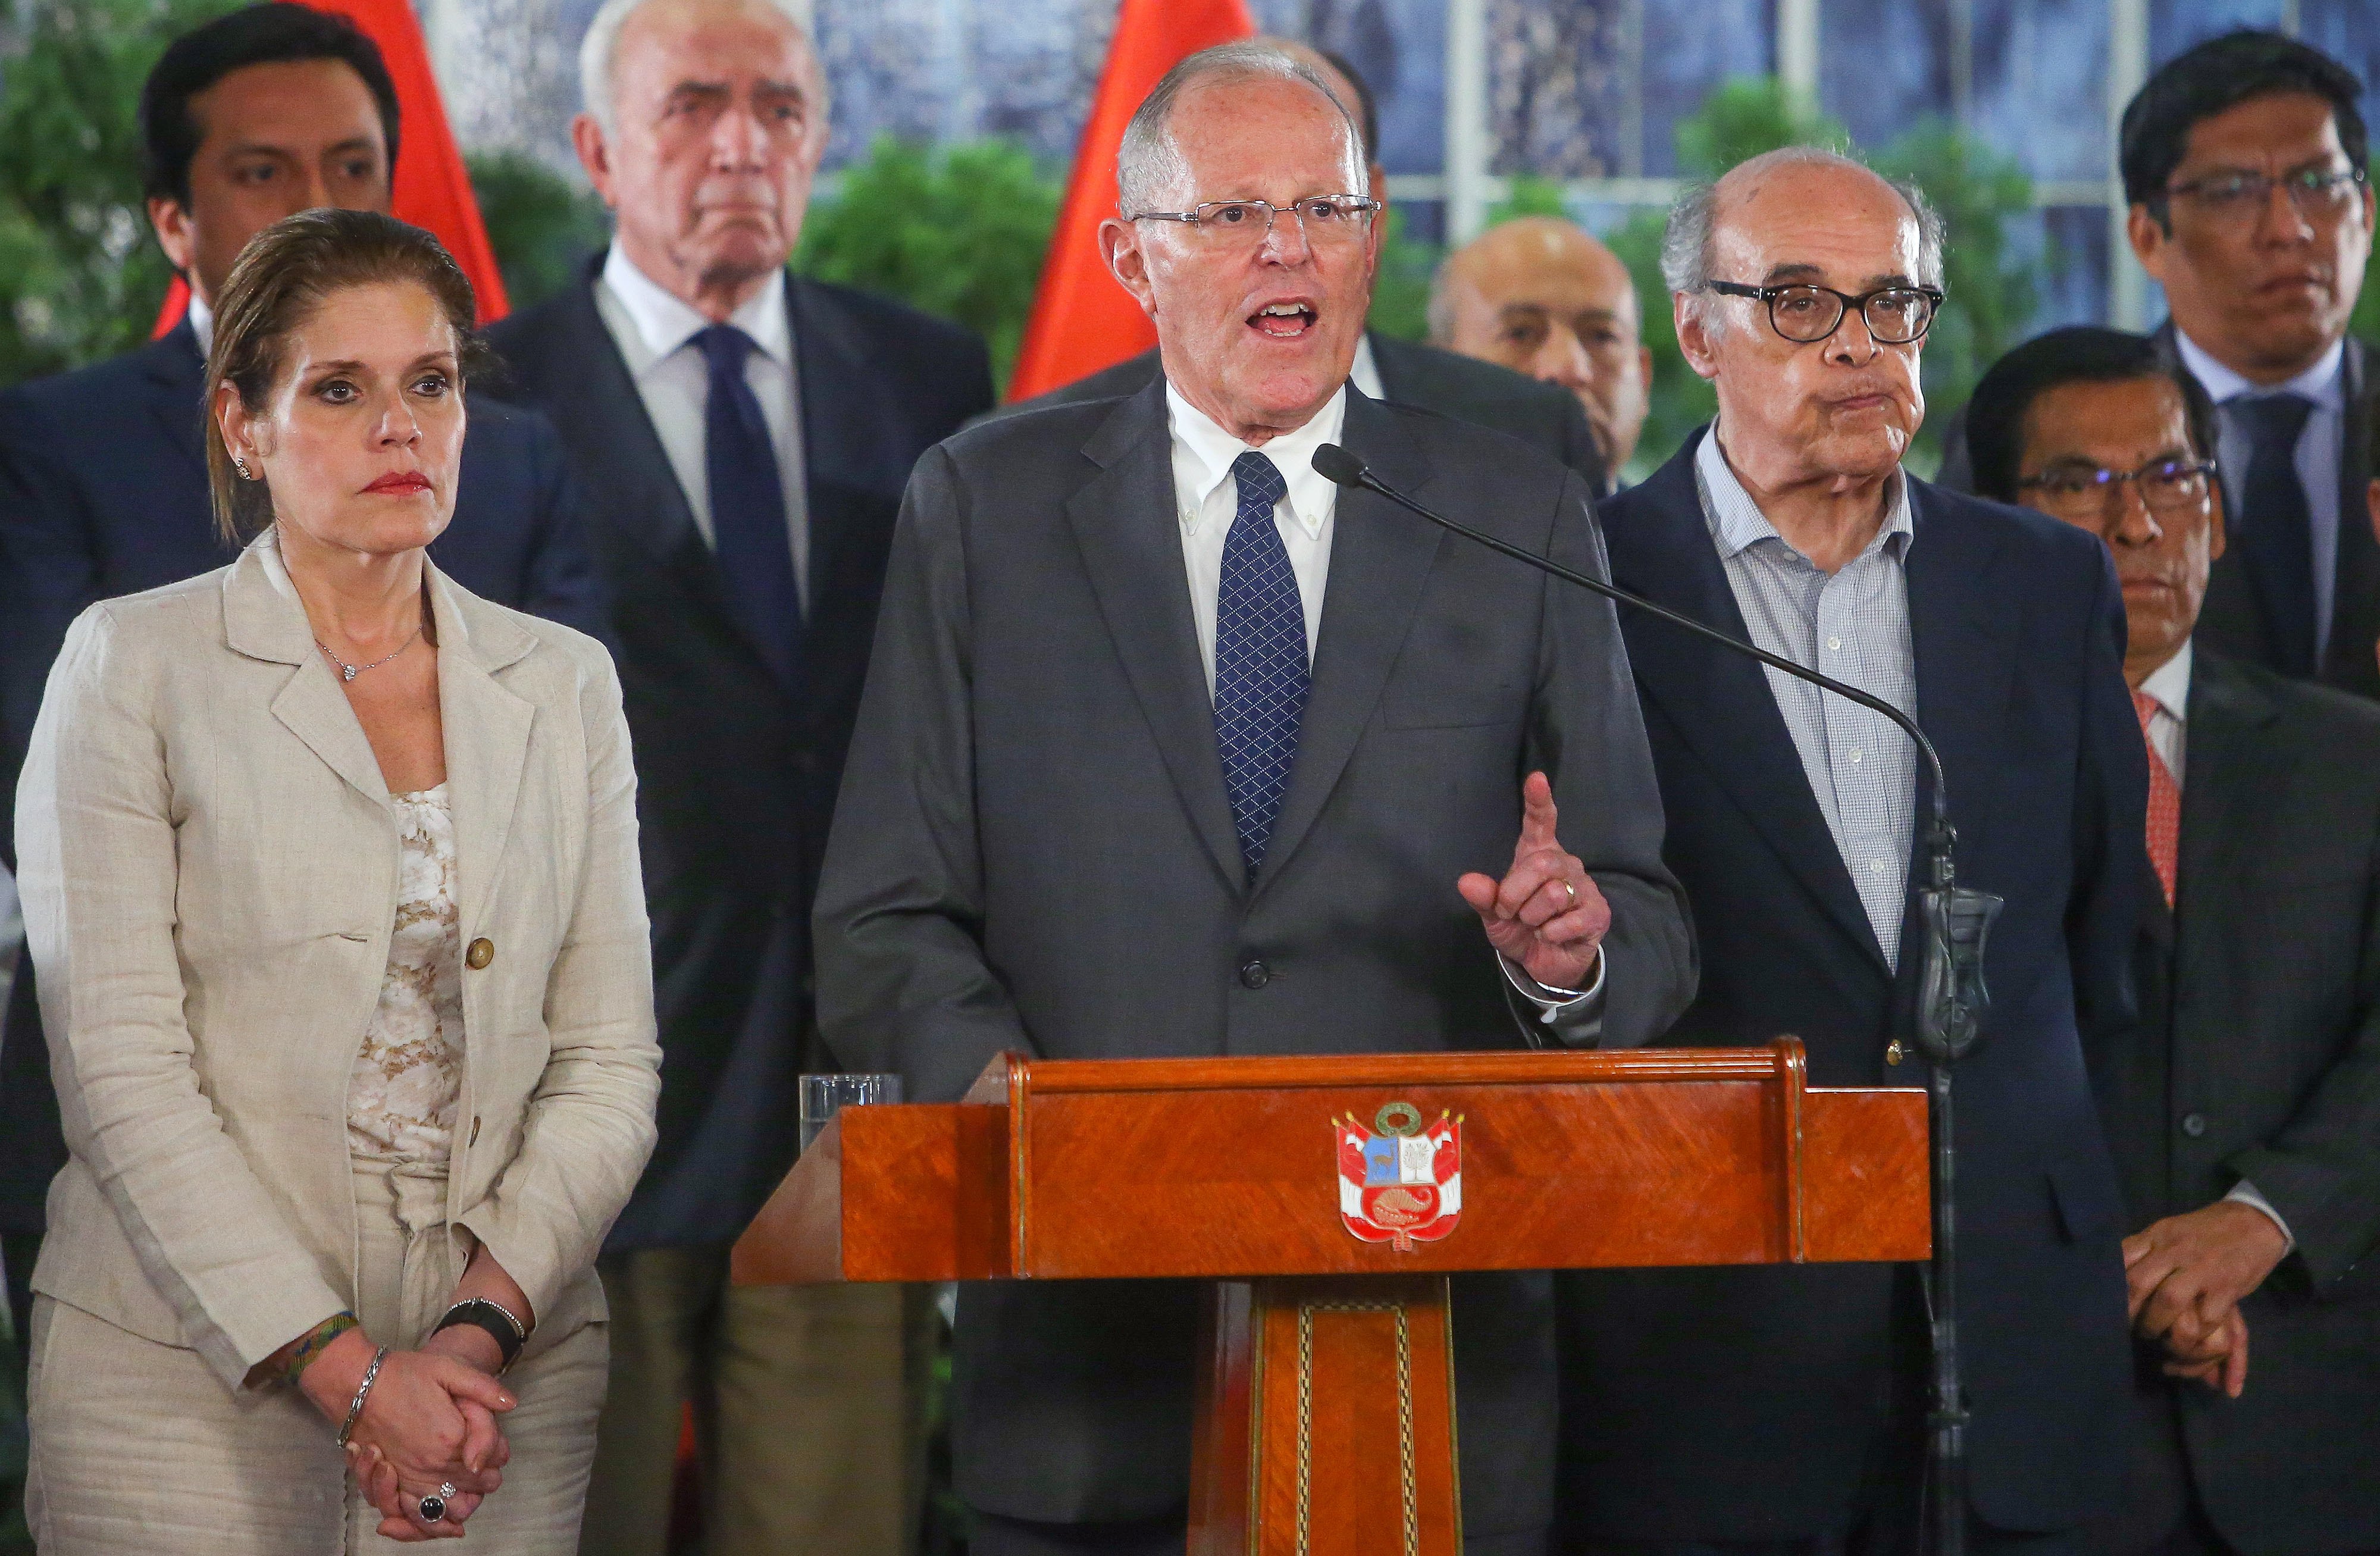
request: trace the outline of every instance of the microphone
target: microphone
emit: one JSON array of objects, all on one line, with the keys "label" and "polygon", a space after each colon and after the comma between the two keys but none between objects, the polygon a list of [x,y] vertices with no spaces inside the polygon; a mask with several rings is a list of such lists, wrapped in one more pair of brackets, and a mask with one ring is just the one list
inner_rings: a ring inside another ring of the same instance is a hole
[{"label": "microphone", "polygon": [[1375,476],[1360,459],[1338,444],[1325,444],[1313,454],[1313,469],[1339,486],[1374,492],[1435,525],[1550,576],[1662,620],[1882,715],[1904,731],[1924,756],[1932,778],[1930,821],[1927,830],[1928,882],[1919,894],[1925,925],[1915,1036],[1929,1058],[1934,1250],[1928,1290],[1933,1358],[1928,1464],[1938,1492],[1932,1508],[1937,1556],[1960,1556],[1965,1532],[1964,1429],[1969,1416],[1960,1378],[1956,1290],[1955,1153],[1952,1137],[1951,1064],[1974,1048],[1990,999],[1982,970],[1986,936],[2004,899],[1955,885],[1956,833],[1949,821],[1946,780],[1937,751],[1915,721],[1890,702],[1625,590],[1565,566],[1432,510]]}]

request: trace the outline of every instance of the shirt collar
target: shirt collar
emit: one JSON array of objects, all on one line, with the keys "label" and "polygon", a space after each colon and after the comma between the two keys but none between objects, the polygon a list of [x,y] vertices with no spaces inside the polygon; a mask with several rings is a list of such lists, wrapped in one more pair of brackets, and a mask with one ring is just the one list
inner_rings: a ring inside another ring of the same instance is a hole
[{"label": "shirt collar", "polygon": [[[1310,538],[1318,538],[1333,504],[1336,485],[1313,470],[1313,456],[1321,444],[1338,442],[1342,427],[1347,391],[1343,385],[1304,426],[1271,439],[1258,450],[1272,461],[1284,479],[1291,516]],[[1196,491],[1177,494],[1185,533],[1197,533],[1208,498],[1231,476],[1233,461],[1253,446],[1240,441],[1188,402],[1168,380],[1166,394],[1170,428],[1176,447],[1188,453],[1199,473]]]},{"label": "shirt collar", "polygon": [[1354,385],[1369,398],[1379,400],[1387,397],[1378,371],[1368,331],[1359,334],[1357,346],[1353,359],[1349,377]]},{"label": "shirt collar", "polygon": [[2178,723],[2187,725],[2186,711],[2192,667],[2192,644],[2186,639],[2174,655],[2144,679],[2138,690],[2155,701],[2160,710]]},{"label": "shirt collar", "polygon": [[2293,393],[2313,402],[2317,408],[2336,413],[2344,407],[2343,367],[2344,339],[2334,343],[2308,371],[2278,385],[2256,385],[2213,357],[2176,325],[2175,334],[2179,352],[2185,366],[2218,405],[2241,397]]},{"label": "shirt collar", "polygon": [[[1696,453],[1696,471],[1708,498],[1706,518],[1722,558],[1731,558],[1761,541],[1774,540],[1790,547],[1732,471],[1720,447],[1718,424],[1713,422]],[[1877,535],[1862,553],[1863,557],[1883,546],[1891,546],[1897,558],[1905,562],[1906,552],[1913,538],[1913,525],[1905,474],[1897,468],[1889,479],[1889,508]]]},{"label": "shirt collar", "polygon": [[[604,284],[625,313],[648,356],[644,362],[631,364],[638,374],[674,355],[712,322],[645,274],[615,242],[609,250],[601,274]],[[792,346],[783,284],[765,286],[726,320],[752,339],[763,354],[782,368],[792,367]]]},{"label": "shirt collar", "polygon": [[211,306],[192,290],[188,298],[186,316],[193,330],[201,360],[212,355],[214,320]]}]

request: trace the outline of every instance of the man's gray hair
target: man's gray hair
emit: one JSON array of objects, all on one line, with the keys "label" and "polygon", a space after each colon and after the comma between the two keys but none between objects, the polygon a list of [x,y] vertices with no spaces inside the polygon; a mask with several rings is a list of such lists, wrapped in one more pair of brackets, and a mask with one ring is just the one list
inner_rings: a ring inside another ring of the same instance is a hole
[{"label": "man's gray hair", "polygon": [[[618,38],[629,18],[652,0],[605,0],[590,22],[579,47],[578,65],[583,106],[608,136],[615,128],[614,90]],[[812,0],[756,0],[782,13],[808,40],[816,40]]]},{"label": "man's gray hair", "polygon": [[[1714,234],[1717,224],[1718,185],[1723,179],[1692,184],[1679,193],[1669,213],[1660,254],[1663,281],[1670,292],[1696,298],[1696,309],[1712,276]],[[1834,166],[1869,173],[1896,191],[1909,206],[1918,229],[1917,283],[1938,287],[1943,284],[1944,224],[1939,214],[1914,181],[1887,178],[1850,154],[1817,147],[1788,147],[1749,159],[1722,177],[1747,169],[1795,165]],[[1717,314],[1705,313],[1706,324],[1716,324]]]},{"label": "man's gray hair", "polygon": [[1241,41],[1210,47],[1187,56],[1168,71],[1138,106],[1123,131],[1117,162],[1119,213],[1128,219],[1154,208],[1167,188],[1188,172],[1172,137],[1171,115],[1180,97],[1193,86],[1215,82],[1257,79],[1295,80],[1310,86],[1334,109],[1346,128],[1350,159],[1358,170],[1358,182],[1349,192],[1362,192],[1362,133],[1326,81],[1307,63],[1266,42]]}]

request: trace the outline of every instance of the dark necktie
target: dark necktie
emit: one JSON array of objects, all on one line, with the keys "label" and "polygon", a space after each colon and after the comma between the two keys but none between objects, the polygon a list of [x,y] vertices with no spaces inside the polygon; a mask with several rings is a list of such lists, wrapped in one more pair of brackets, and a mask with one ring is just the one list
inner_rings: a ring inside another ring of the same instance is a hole
[{"label": "dark necktie", "polygon": [[781,472],[759,401],[747,379],[745,367],[757,344],[733,324],[714,324],[694,337],[708,364],[705,457],[716,557],[733,612],[788,690],[799,686],[803,620]]},{"label": "dark necktie", "polygon": [[2299,395],[2281,394],[2232,400],[2227,407],[2250,435],[2252,450],[2241,491],[2241,508],[2233,535],[2263,609],[2266,641],[2275,655],[2275,667],[2289,676],[2311,677],[2316,671],[2318,653],[2310,504],[2296,467],[2296,450],[2313,404]]},{"label": "dark necktie", "polygon": [[1265,857],[1294,760],[1309,683],[1305,614],[1296,579],[1275,520],[1275,505],[1286,492],[1286,482],[1269,456],[1253,451],[1241,454],[1231,468],[1237,485],[1237,516],[1225,540],[1217,602],[1214,720],[1228,796],[1246,873],[1252,882]]}]

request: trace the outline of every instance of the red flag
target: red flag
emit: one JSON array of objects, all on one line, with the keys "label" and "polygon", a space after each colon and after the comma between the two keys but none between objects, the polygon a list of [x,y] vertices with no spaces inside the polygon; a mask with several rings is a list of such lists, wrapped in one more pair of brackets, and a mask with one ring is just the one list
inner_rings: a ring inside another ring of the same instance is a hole
[{"label": "red flag", "polygon": [[[506,314],[508,302],[460,152],[446,117],[423,37],[408,0],[306,0],[316,8],[346,17],[378,44],[396,89],[402,124],[399,160],[393,176],[392,213],[436,235],[471,281],[482,325]],[[176,277],[165,299],[152,338],[164,335],[179,322],[188,305],[188,286]]]},{"label": "red flag", "polygon": [[1198,50],[1256,33],[1245,0],[1122,0],[1107,62],[1084,130],[1009,388],[1010,400],[1020,400],[1059,387],[1147,350],[1157,343],[1154,327],[1135,299],[1109,273],[1095,240],[1099,223],[1115,212],[1117,158],[1123,128],[1142,101],[1172,66]]}]

